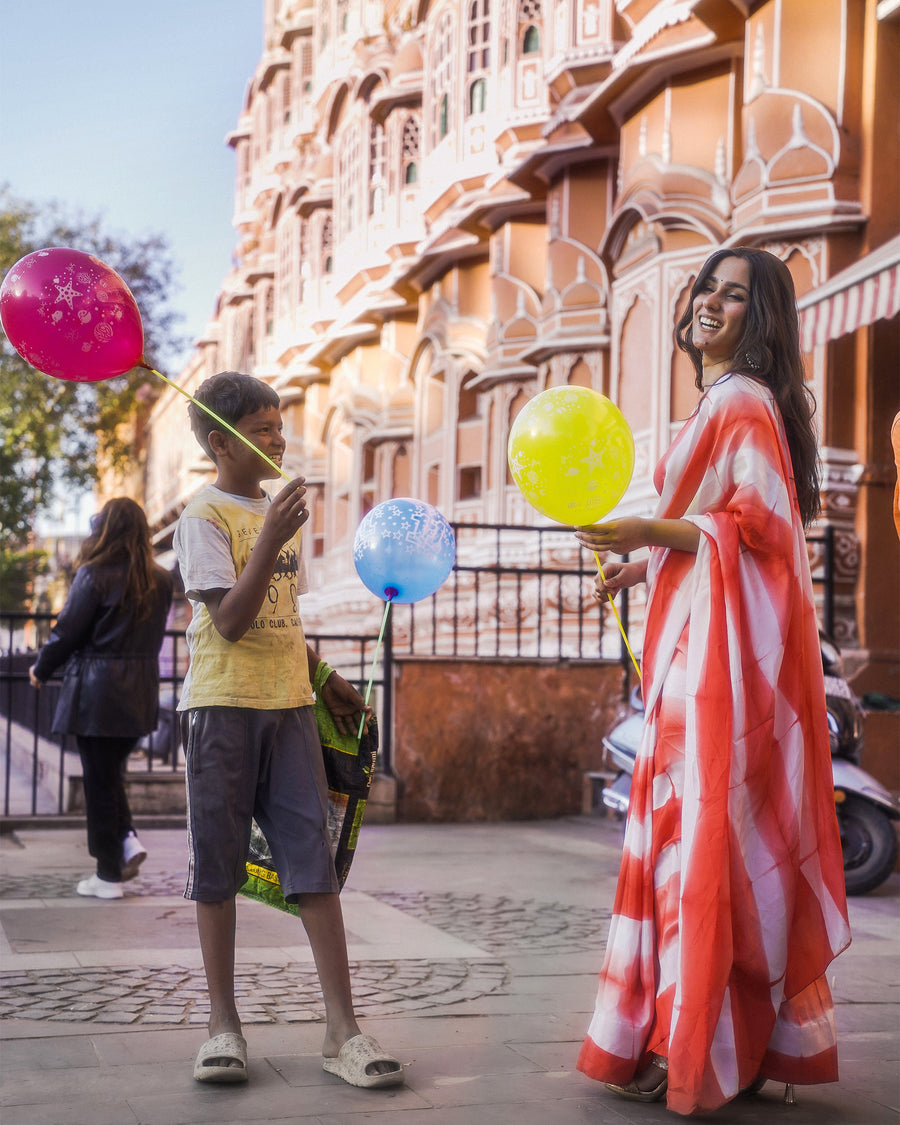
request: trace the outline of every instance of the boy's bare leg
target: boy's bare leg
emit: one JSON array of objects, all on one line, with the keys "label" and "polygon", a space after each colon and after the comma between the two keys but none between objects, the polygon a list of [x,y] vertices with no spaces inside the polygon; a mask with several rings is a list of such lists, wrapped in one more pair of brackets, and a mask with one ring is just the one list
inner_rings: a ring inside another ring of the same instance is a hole
[{"label": "boy's bare leg", "polygon": [[[225,1032],[241,1033],[241,1025],[235,1002],[234,977],[236,910],[234,898],[219,902],[196,902],[196,911],[198,930],[210,1002],[208,1030],[210,1038]],[[235,1059],[208,1060],[219,1065],[240,1065]]]},{"label": "boy's bare leg", "polygon": [[[346,940],[339,893],[318,893],[297,896],[300,915],[312,949],[324,998],[327,1023],[323,1051],[324,1057],[336,1057],[345,1041],[360,1033],[353,1005]],[[377,1063],[375,1073],[387,1073],[393,1069],[390,1063]]]},{"label": "boy's bare leg", "polygon": [[341,1046],[350,1038],[360,1033],[353,1005],[346,940],[339,895],[335,893],[312,893],[298,896],[300,915],[310,943],[324,997],[327,1023],[323,1051],[324,1056],[337,1056]]}]

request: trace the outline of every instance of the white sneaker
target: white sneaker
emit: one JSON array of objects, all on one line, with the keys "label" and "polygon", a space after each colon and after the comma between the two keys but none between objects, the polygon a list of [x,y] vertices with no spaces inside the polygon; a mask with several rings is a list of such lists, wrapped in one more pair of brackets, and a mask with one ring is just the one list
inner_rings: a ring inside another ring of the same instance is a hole
[{"label": "white sneaker", "polygon": [[148,852],[132,830],[124,840],[122,846],[122,881],[132,880],[138,873],[139,867],[147,857]]},{"label": "white sneaker", "polygon": [[76,890],[79,895],[97,897],[103,899],[119,899],[124,897],[124,892],[121,883],[106,881],[95,874],[77,884]]}]

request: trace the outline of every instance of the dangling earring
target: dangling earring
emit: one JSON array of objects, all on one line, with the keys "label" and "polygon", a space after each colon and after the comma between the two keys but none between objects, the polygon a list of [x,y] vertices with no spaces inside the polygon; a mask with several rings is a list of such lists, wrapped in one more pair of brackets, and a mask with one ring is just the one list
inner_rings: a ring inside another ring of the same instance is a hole
[{"label": "dangling earring", "polygon": [[744,357],[744,361],[747,367],[752,371],[758,371],[760,368],[760,362],[753,354],[748,352]]}]

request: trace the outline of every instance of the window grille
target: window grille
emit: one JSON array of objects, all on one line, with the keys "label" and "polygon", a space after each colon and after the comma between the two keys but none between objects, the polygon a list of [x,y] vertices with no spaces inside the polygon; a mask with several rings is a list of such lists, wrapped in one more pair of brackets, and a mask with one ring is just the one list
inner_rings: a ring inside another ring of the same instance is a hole
[{"label": "window grille", "polygon": [[358,190],[360,165],[359,156],[359,138],[356,122],[350,124],[343,134],[339,160],[339,197],[340,237],[346,237],[358,226]]},{"label": "window grille", "polygon": [[468,112],[470,116],[482,113],[486,110],[487,78],[491,63],[490,46],[491,29],[490,24],[490,0],[471,0],[468,7],[467,51],[466,55],[468,83]]},{"label": "window grille", "polygon": [[323,223],[321,237],[321,262],[323,275],[330,275],[332,271],[333,263],[332,255],[333,251],[333,223],[330,215],[325,218]]},{"label": "window grille", "polygon": [[455,57],[454,46],[454,27],[452,12],[448,10],[443,13],[437,29],[433,53],[433,62],[431,83],[432,103],[436,108],[437,117],[433,124],[434,145],[438,143],[448,134],[451,125],[450,112],[450,94],[452,90],[453,69]]},{"label": "window grille", "polygon": [[386,140],[384,128],[373,119],[370,123],[369,154],[369,215],[374,216],[383,211],[384,203],[386,160]]}]

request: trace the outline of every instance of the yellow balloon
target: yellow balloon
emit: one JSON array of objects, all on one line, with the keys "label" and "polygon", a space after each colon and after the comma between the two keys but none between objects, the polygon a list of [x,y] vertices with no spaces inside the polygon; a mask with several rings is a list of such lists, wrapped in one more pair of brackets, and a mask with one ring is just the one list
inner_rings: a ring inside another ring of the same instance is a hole
[{"label": "yellow balloon", "polygon": [[560,523],[581,526],[598,522],[620,501],[631,479],[634,466],[634,442],[629,426],[620,410],[604,395],[585,387],[563,386],[547,389],[533,398],[518,414],[511,429],[508,444],[508,461],[513,478],[526,499],[542,514]]}]

